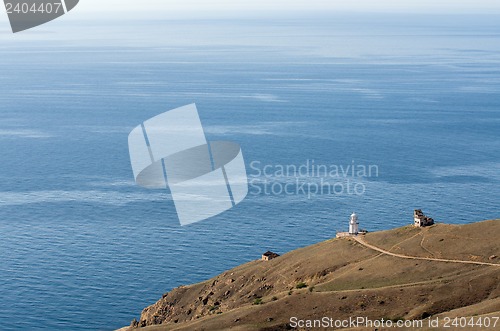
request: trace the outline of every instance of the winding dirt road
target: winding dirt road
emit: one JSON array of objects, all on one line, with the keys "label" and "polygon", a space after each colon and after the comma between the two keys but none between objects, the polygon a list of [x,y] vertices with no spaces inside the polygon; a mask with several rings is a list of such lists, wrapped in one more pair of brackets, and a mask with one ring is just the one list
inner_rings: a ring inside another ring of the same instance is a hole
[{"label": "winding dirt road", "polygon": [[366,247],[384,254],[396,257],[407,259],[419,260],[436,261],[443,262],[458,263],[467,264],[484,265],[491,266],[500,267],[500,264],[484,262],[474,261],[456,260],[436,258],[431,258],[411,256],[404,255],[390,252],[376,246],[370,244],[366,242],[362,236],[356,236],[352,238],[354,238],[357,242]]}]

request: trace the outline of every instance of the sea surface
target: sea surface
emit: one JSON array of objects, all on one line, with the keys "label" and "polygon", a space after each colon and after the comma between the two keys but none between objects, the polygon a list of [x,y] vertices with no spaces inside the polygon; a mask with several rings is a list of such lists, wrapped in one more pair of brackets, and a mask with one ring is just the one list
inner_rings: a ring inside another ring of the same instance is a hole
[{"label": "sea surface", "polygon": [[[414,208],[419,208],[439,222],[462,224],[500,217],[500,17],[490,16],[321,15],[304,18],[227,20],[86,21],[60,20],[15,36],[3,20],[0,36],[0,330],[111,330],[128,324],[142,309],[176,286],[202,281],[240,264],[260,257],[267,249],[282,253],[333,237],[337,231],[345,230],[350,213],[358,212],[361,227],[374,232],[410,224]],[[252,186],[247,199],[229,211],[205,221],[181,228],[168,190],[151,191],[135,186],[128,153],[127,134],[143,121],[167,110],[196,102],[208,140],[231,140],[241,145]],[[281,166],[298,167],[305,164],[342,168],[370,166],[378,171],[366,176],[350,173],[326,178],[331,185],[357,184],[358,192],[310,194],[325,176],[276,172]],[[293,189],[303,183],[310,185],[306,191]],[[290,193],[278,192],[287,183]],[[259,173],[267,165],[268,174]]]}]

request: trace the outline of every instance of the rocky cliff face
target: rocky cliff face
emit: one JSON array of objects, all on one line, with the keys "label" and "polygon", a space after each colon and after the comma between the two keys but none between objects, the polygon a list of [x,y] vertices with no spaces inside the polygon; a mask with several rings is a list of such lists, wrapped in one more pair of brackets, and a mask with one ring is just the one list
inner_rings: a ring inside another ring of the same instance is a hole
[{"label": "rocky cliff face", "polygon": [[[235,309],[242,305],[256,303],[261,298],[293,288],[293,283],[299,281],[300,277],[295,277],[292,282],[285,278],[279,281],[272,275],[268,281],[265,270],[272,265],[272,261],[267,262],[261,261],[254,261],[243,266],[222,274],[207,282],[189,286],[182,286],[167,293],[156,303],[144,309],[139,322],[140,326],[154,325],[168,323],[180,323],[197,319],[209,315],[215,315]],[[258,276],[255,271],[261,271]]]}]

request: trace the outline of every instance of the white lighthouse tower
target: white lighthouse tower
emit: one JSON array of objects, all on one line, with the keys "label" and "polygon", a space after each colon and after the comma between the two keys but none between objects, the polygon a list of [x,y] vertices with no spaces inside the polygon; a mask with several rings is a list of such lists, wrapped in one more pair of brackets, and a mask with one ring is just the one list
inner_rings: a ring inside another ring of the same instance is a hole
[{"label": "white lighthouse tower", "polygon": [[350,216],[349,229],[349,234],[352,235],[357,235],[359,232],[359,228],[358,217],[356,213],[354,213]]}]

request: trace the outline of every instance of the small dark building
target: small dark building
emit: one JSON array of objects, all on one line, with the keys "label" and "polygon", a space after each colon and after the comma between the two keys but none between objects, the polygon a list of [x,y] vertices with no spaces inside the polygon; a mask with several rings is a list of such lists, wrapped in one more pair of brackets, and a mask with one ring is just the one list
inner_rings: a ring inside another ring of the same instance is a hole
[{"label": "small dark building", "polygon": [[414,226],[419,227],[424,227],[429,226],[434,224],[434,219],[431,218],[426,216],[422,211],[421,209],[418,209],[414,211]]},{"label": "small dark building", "polygon": [[262,255],[262,260],[264,261],[268,261],[280,256],[279,254],[269,251],[268,251]]}]

